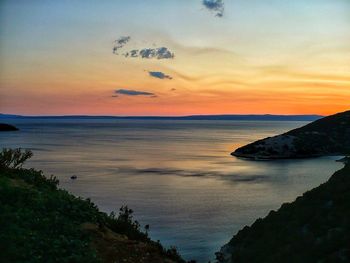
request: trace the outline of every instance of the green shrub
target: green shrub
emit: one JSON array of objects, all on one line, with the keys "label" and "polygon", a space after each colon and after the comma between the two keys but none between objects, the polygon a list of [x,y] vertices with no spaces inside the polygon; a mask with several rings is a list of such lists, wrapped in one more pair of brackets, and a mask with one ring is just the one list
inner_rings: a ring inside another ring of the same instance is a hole
[{"label": "green shrub", "polygon": [[152,242],[148,235],[149,226],[145,226],[145,232],[141,231],[140,225],[133,217],[133,210],[124,205],[120,208],[118,216],[114,213],[108,214],[99,211],[96,205],[91,200],[73,196],[66,191],[58,188],[58,180],[55,176],[45,177],[42,171],[22,168],[23,163],[33,155],[30,151],[3,149],[0,156],[0,262],[27,263],[41,262],[50,263],[58,262],[63,263],[96,263],[100,262],[97,252],[91,245],[91,236],[86,232],[82,231],[81,224],[88,222],[102,227],[106,227],[119,234],[125,235],[131,240],[141,241],[157,247],[162,255],[180,262],[184,262],[175,248],[167,250],[160,243]]},{"label": "green shrub", "polygon": [[20,168],[21,168],[25,161],[29,159],[33,156],[33,153],[29,150],[23,150],[20,148],[14,149],[10,149],[4,148],[0,153],[0,167],[11,168],[15,169]]},{"label": "green shrub", "polygon": [[141,231],[139,222],[133,219],[133,210],[128,208],[128,206],[122,206],[119,210],[119,214],[118,216],[113,212],[108,216],[107,221],[107,225],[114,231],[118,233],[123,234],[127,236],[132,239],[140,240],[145,241],[150,241],[147,232],[148,231],[144,232]]}]

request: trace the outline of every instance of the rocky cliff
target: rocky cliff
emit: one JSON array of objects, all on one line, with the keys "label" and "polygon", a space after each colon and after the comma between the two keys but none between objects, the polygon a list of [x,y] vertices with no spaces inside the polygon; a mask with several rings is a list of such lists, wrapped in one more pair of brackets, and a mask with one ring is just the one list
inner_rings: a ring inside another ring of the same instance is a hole
[{"label": "rocky cliff", "polygon": [[346,155],[350,153],[350,111],[344,112],[322,118],[304,126],[276,136],[263,139],[239,148],[234,151],[232,155],[239,157],[258,159],[272,159],[295,158],[303,158],[327,155]]}]

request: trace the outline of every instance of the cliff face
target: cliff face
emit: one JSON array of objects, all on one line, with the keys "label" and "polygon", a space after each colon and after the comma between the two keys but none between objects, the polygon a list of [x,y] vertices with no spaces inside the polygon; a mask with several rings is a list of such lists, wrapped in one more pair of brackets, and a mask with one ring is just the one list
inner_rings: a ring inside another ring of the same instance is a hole
[{"label": "cliff face", "polygon": [[259,263],[270,262],[350,262],[350,165],[348,162],[345,167],[337,172],[325,183],[299,197],[292,203],[283,204],[277,212],[271,211],[268,216],[263,219],[259,219],[250,227],[246,226],[233,237],[217,254],[218,261],[222,263],[259,262]]},{"label": "cliff face", "polygon": [[270,159],[293,158],[302,158],[326,155],[346,155],[350,153],[350,111],[346,111],[317,120],[300,128],[292,130],[284,134],[266,138],[239,148],[232,153],[233,156],[258,159]]}]

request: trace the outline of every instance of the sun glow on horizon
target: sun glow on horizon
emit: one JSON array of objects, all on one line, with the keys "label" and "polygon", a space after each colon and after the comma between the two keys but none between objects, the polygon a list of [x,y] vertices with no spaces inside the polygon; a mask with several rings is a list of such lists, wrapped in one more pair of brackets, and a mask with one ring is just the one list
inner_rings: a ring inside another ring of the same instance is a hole
[{"label": "sun glow on horizon", "polygon": [[[344,0],[328,1],[324,0],[296,1],[292,3],[274,0],[268,5],[257,0],[249,1],[225,1],[225,9],[207,12],[200,1],[136,1],[129,2],[107,1],[103,4],[81,1],[61,1],[57,2],[35,1],[1,1],[0,6],[1,21],[0,28],[0,112],[29,115],[68,115],[72,114],[107,115],[170,115],[174,116],[197,114],[317,114],[326,115],[349,109],[350,102],[350,3]],[[155,58],[143,58],[141,54],[134,57],[128,52],[136,50],[148,52],[159,52]],[[128,40],[113,54],[114,41],[123,36],[131,36]],[[167,50],[174,52],[174,58],[167,57]]]}]

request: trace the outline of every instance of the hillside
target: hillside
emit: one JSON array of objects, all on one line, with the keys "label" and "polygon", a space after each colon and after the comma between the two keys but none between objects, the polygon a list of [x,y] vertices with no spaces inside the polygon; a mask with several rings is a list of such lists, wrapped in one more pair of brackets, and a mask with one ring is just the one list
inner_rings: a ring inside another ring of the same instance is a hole
[{"label": "hillside", "polygon": [[346,155],[350,153],[350,111],[344,112],[322,118],[304,126],[276,136],[263,139],[239,148],[232,153],[233,156],[258,159],[270,159],[293,158],[302,158],[327,155]]},{"label": "hillside", "polygon": [[296,262],[350,262],[350,164],[348,163],[344,168],[338,171],[325,183],[314,189],[303,194],[303,196],[299,197],[292,203],[283,204],[278,211],[272,211],[263,219],[259,219],[250,227],[246,226],[234,236],[228,244],[222,247],[221,251],[217,253],[218,262],[223,263],[245,263]]},{"label": "hillside", "polygon": [[121,208],[118,215],[113,214],[108,215],[100,211],[90,200],[73,196],[64,190],[58,189],[58,180],[54,177],[46,178],[41,171],[20,168],[24,161],[32,156],[31,152],[18,150],[3,150],[0,155],[0,262],[16,263],[23,262],[30,263],[49,262],[72,263],[104,263],[185,263],[174,248],[166,249],[158,242],[152,241],[147,235],[148,226],[143,232],[139,223],[133,219],[132,210],[125,206]]}]

